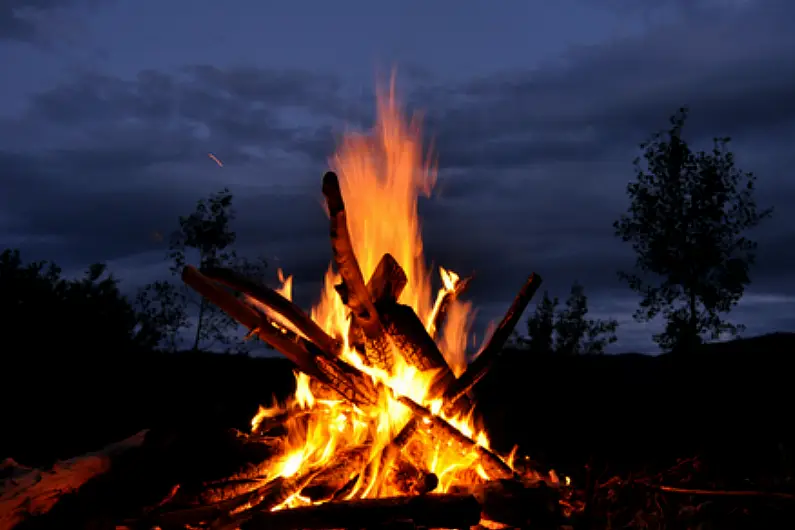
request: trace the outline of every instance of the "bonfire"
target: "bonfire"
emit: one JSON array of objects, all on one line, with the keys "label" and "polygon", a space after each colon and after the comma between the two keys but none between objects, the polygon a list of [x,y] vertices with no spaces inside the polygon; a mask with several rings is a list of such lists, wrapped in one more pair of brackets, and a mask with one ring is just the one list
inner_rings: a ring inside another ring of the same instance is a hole
[{"label": "bonfire", "polygon": [[404,119],[392,88],[378,97],[378,120],[371,133],[346,135],[321,183],[329,215],[333,257],[319,302],[308,314],[292,302],[292,278],[281,276],[282,286],[273,290],[226,269],[185,268],[181,279],[248,329],[249,336],[268,343],[295,364],[296,391],[289,401],[262,406],[251,422],[251,432],[235,434],[240,444],[257,447],[258,459],[236,475],[208,483],[188,506],[172,501],[179,496],[179,484],[170,495],[126,526],[140,528],[373,528],[396,524],[430,528],[557,526],[562,504],[561,484],[554,472],[543,473],[529,467],[525,458],[493,451],[478,415],[472,389],[488,372],[541,281],[539,275],[531,273],[503,318],[473,356],[467,357],[473,309],[460,297],[472,280],[440,267],[441,290],[432,293],[433,271],[426,268],[417,205],[418,197],[431,194],[436,180],[435,168],[424,154],[419,121]]}]

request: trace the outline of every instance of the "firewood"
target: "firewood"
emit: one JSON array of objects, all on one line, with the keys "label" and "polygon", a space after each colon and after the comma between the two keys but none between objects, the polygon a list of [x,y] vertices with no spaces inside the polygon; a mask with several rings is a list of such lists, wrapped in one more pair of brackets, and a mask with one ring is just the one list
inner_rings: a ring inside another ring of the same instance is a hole
[{"label": "firewood", "polygon": [[383,255],[371,277],[367,283],[367,290],[376,309],[381,305],[386,304],[397,303],[407,283],[407,278],[405,272],[400,265],[392,255],[388,253]]},{"label": "firewood", "polygon": [[296,341],[288,339],[285,334],[263,321],[255,310],[203,275],[193,267],[187,266],[183,269],[182,278],[184,282],[252,331],[261,339],[271,345],[297,365],[298,369],[332,388],[341,396],[357,405],[373,405],[377,398],[377,393],[370,378],[338,358],[329,357],[312,343],[298,336]]},{"label": "firewood", "polygon": [[477,499],[481,507],[483,519],[516,528],[557,529],[562,521],[562,513],[560,503],[560,495],[558,491],[549,487],[542,481],[529,485],[517,480],[493,480],[485,483],[463,486],[455,486],[451,487],[451,493],[464,494],[471,494]]},{"label": "firewood", "polygon": [[415,497],[399,497],[351,500],[270,512],[254,514],[251,519],[241,525],[241,530],[286,530],[299,528],[306,529],[354,528],[372,528],[400,521],[412,521],[416,527],[439,528],[466,528],[476,525],[480,519],[481,507],[473,495],[432,494]]},{"label": "firewood", "polygon": [[438,477],[433,473],[423,470],[415,465],[405,458],[401,458],[392,465],[388,478],[389,483],[399,491],[402,495],[423,495],[433,492],[437,487],[439,483]]},{"label": "firewood", "polygon": [[330,218],[330,235],[334,261],[343,280],[342,286],[338,290],[344,302],[351,310],[354,321],[360,326],[364,334],[372,343],[373,357],[377,359],[377,365],[388,373],[391,372],[394,362],[394,354],[385,335],[377,310],[372,301],[354,251],[347,223],[347,215],[337,175],[328,171],[323,177],[323,193],[326,199]]},{"label": "firewood", "polygon": [[301,491],[301,495],[315,501],[319,501],[331,499],[335,492],[339,491],[365,464],[370,447],[362,445],[340,451],[330,463]]},{"label": "firewood", "polygon": [[[391,304],[382,311],[381,317],[388,334],[395,345],[409,363],[422,371],[435,370],[434,382],[429,393],[429,397],[441,396],[445,390],[456,384],[456,378],[438,347],[412,308],[401,304]],[[467,413],[472,407],[471,403],[467,397],[458,401],[450,412],[450,416]]]},{"label": "firewood", "polygon": [[[368,281],[366,286],[372,302],[377,311],[386,306],[397,302],[407,282],[405,273],[400,265],[391,254],[387,253],[382,257],[373,274]],[[361,356],[365,364],[376,367],[388,372],[390,368],[391,357],[383,353],[392,346],[381,338],[377,340],[367,339],[357,319],[353,319],[350,326],[349,335],[349,343]]]},{"label": "firewood", "polygon": [[387,333],[408,363],[421,371],[436,370],[435,385],[442,389],[447,388],[455,381],[455,376],[446,361],[435,342],[430,336],[422,322],[411,307],[400,304],[392,304],[382,309],[381,318]]},{"label": "firewood", "polygon": [[210,279],[220,283],[234,290],[249,296],[277,313],[287,321],[301,334],[327,354],[337,356],[341,345],[326,333],[298,306],[274,290],[244,277],[230,269],[218,267],[200,269],[201,273]]},{"label": "firewood", "polygon": [[472,362],[458,379],[444,391],[445,409],[447,413],[453,412],[457,401],[463,398],[488,372],[507,341],[529,302],[542,283],[541,277],[537,273],[532,273],[525,282],[505,315],[478,357]]},{"label": "firewood", "polygon": [[457,282],[454,288],[444,294],[431,324],[429,334],[435,339],[445,320],[447,312],[451,303],[454,301],[466,291],[473,278],[472,276],[461,279]]},{"label": "firewood", "polygon": [[6,477],[0,489],[0,530],[8,530],[29,518],[46,514],[66,495],[77,491],[90,480],[112,470],[120,457],[143,444],[147,431],[142,431],[124,440],[110,445],[98,451],[56,463],[48,470],[26,468],[8,459],[3,464],[3,473]]},{"label": "firewood", "polygon": [[442,442],[454,442],[460,445],[465,451],[476,451],[480,458],[480,462],[487,474],[494,478],[508,478],[513,477],[514,473],[510,466],[495,454],[462,433],[441,417],[433,414],[427,409],[406,396],[402,396],[397,399],[410,409],[424,424],[423,428]]}]

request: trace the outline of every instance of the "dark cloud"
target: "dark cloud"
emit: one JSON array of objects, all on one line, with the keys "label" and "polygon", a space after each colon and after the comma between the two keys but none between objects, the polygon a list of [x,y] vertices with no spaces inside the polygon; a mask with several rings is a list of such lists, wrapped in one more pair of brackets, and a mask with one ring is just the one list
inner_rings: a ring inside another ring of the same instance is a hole
[{"label": "dark cloud", "polygon": [[[433,138],[441,167],[437,195],[421,204],[428,259],[464,274],[477,272],[470,295],[480,308],[478,327],[500,316],[530,270],[540,272],[552,294],[564,297],[574,279],[584,283],[595,315],[620,318],[620,349],[649,349],[650,327],[634,325],[630,317],[637,299],[616,281],[615,271],[633,265],[631,251],[614,238],[611,223],[627,208],[625,193],[638,143],[667,124],[667,117],[683,104],[693,109],[686,133],[697,147],[707,147],[711,135],[733,135],[738,165],[760,175],[759,203],[778,207],[773,221],[758,230],[759,256],[752,289],[736,314],[756,333],[794,324],[795,285],[789,271],[795,270],[795,212],[785,206],[795,200],[792,145],[795,140],[795,62],[795,39],[786,23],[795,13],[795,3],[768,0],[742,3],[722,11],[709,11],[705,2],[685,11],[675,2],[668,6],[685,14],[653,24],[639,34],[572,50],[553,64],[443,84],[426,69],[414,68],[403,81],[410,107],[426,110],[427,133]],[[165,248],[152,234],[168,233],[199,197],[228,185],[237,197],[239,245],[246,254],[261,254],[296,277],[296,296],[304,306],[314,301],[330,257],[319,179],[337,137],[348,122],[360,127],[372,118],[372,94],[356,94],[341,77],[308,71],[193,65],[172,72],[144,71],[129,80],[101,74],[84,74],[33,97],[22,119],[0,122],[0,165],[5,189],[0,201],[0,239],[42,257],[53,257],[79,269],[92,260],[110,260],[132,287],[156,277]],[[225,161],[222,169],[206,157],[210,151]]]},{"label": "dark cloud", "polygon": [[30,42],[47,36],[42,34],[42,28],[47,26],[48,17],[55,15],[67,8],[86,6],[95,6],[103,0],[4,0],[0,5],[0,40],[12,40]]}]

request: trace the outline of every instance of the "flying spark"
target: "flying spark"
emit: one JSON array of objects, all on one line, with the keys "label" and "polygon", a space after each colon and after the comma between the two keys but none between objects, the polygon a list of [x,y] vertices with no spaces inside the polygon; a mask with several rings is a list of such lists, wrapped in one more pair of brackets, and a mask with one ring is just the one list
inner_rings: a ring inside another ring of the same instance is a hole
[{"label": "flying spark", "polygon": [[212,153],[208,153],[208,157],[214,161],[216,162],[219,167],[224,167],[223,163]]}]

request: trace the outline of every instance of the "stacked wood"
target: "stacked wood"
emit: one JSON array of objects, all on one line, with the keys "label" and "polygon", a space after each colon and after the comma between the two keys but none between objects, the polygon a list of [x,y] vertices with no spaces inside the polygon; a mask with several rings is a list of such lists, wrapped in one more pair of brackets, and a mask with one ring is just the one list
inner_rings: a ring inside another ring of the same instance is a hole
[{"label": "stacked wood", "polygon": [[414,527],[435,528],[466,528],[476,525],[481,517],[481,507],[473,495],[427,495],[425,496],[363,499],[309,506],[297,509],[255,514],[252,518],[241,526],[241,530],[266,530],[349,528],[372,528],[385,526],[399,522],[410,522]]},{"label": "stacked wood", "polygon": [[[539,513],[553,513],[548,504],[556,495],[520,483],[518,475],[503,459],[464,434],[423,405],[386,387],[344,360],[341,354],[342,337],[331,337],[297,306],[275,291],[221,267],[201,270],[188,266],[183,269],[183,281],[281,353],[309,377],[312,391],[317,399],[340,400],[357,409],[375,406],[387,391],[411,412],[409,421],[384,448],[374,451],[373,440],[336,452],[325,464],[288,476],[270,476],[277,460],[285,456],[284,433],[308,421],[319,421],[318,410],[283,409],[261,421],[251,434],[197,425],[151,431],[142,446],[138,437],[123,442],[120,447],[141,447],[117,463],[118,448],[111,448],[47,472],[28,470],[29,476],[15,468],[0,497],[1,530],[39,514],[31,528],[47,528],[50,520],[63,527],[111,528],[123,520],[129,528],[212,528],[218,530],[270,528],[369,528],[380,526],[458,528],[476,525],[481,517],[511,525],[545,524]],[[391,374],[397,352],[418,370],[435,373],[429,397],[441,398],[446,416],[472,410],[468,393],[487,373],[541,281],[537,275],[531,275],[479,357],[456,379],[434,339],[434,332],[442,323],[447,306],[468,286],[468,278],[445,295],[429,332],[411,308],[398,302],[408,278],[393,256],[386,254],[366,284],[349,235],[345,206],[336,174],[326,173],[322,182],[330,217],[330,235],[335,265],[343,281],[336,289],[351,313],[350,340],[366,364]],[[495,481],[485,483],[473,474],[473,488],[453,495],[432,494],[439,482],[413,450],[424,450],[428,445],[479,457],[479,467]],[[377,475],[380,487],[405,495],[397,498],[358,499]],[[323,504],[293,508],[284,507],[298,497]],[[77,496],[62,495],[77,490]]]}]

